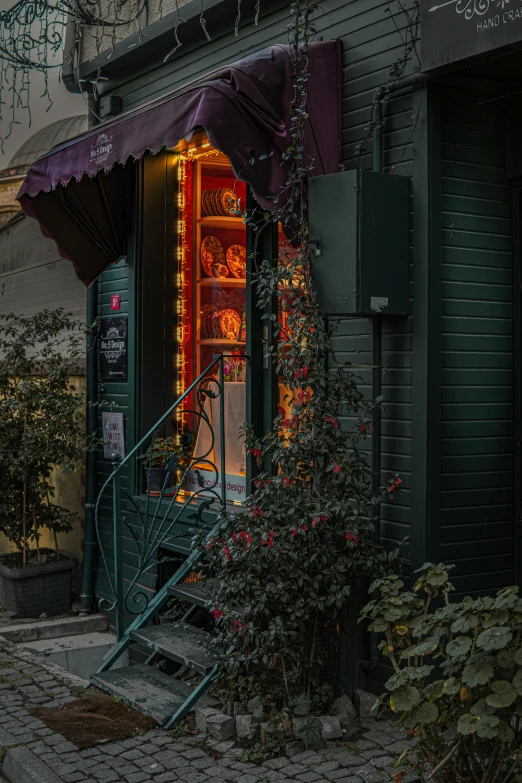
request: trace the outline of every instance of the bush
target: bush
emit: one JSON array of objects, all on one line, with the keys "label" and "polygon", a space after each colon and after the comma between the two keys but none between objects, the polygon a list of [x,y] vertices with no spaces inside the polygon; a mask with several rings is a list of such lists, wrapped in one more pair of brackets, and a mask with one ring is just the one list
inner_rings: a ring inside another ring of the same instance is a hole
[{"label": "bush", "polygon": [[42,528],[50,528],[56,538],[56,533],[70,531],[78,517],[74,513],[53,503],[54,488],[50,482],[51,470],[56,466],[68,470],[77,469],[82,462],[85,449],[85,432],[84,421],[85,397],[69,381],[70,374],[75,372],[82,355],[83,334],[81,325],[60,309],[55,311],[46,310],[32,317],[23,317],[12,314],[1,316],[0,328],[0,529],[22,554],[22,564],[26,564],[27,553],[32,543],[37,547],[39,560],[39,540]]},{"label": "bush", "polygon": [[425,564],[412,591],[403,590],[404,584],[398,577],[388,576],[375,582],[370,589],[379,591],[381,598],[371,602],[363,609],[362,617],[371,619],[370,630],[384,635],[380,648],[393,664],[394,674],[385,684],[390,696],[384,697],[412,738],[418,738],[415,747],[419,763],[428,765],[433,780],[440,783],[512,783],[522,781],[520,756],[522,741],[522,602],[515,587],[500,590],[495,597],[467,598],[451,604],[449,596],[453,588],[448,579],[448,566]]}]

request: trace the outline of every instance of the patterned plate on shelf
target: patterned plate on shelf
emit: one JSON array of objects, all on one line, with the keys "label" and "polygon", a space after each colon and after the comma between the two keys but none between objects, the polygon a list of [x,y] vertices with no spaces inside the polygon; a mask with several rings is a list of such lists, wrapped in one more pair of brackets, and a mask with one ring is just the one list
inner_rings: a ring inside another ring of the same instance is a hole
[{"label": "patterned plate on shelf", "polygon": [[221,214],[224,216],[234,216],[236,211],[238,207],[238,201],[237,197],[232,189],[228,188],[222,188],[220,192],[220,200]]},{"label": "patterned plate on shelf", "polygon": [[211,331],[211,327],[210,323],[212,315],[218,308],[215,304],[208,303],[201,306],[201,311],[200,339],[206,339],[212,337]]},{"label": "patterned plate on shelf", "polygon": [[213,236],[208,236],[202,241],[200,253],[202,266],[204,271],[209,277],[216,276],[213,271],[213,266],[218,265],[225,266],[225,253],[223,247],[217,238]]},{"label": "patterned plate on shelf", "polygon": [[226,259],[228,266],[234,277],[242,279],[246,279],[246,249],[243,245],[235,244],[227,248]]},{"label": "patterned plate on shelf", "polygon": [[225,278],[229,276],[229,267],[224,264],[218,263],[214,263],[212,267],[212,271],[213,277],[218,278]]},{"label": "patterned plate on shelf", "polygon": [[226,309],[219,311],[221,331],[227,339],[233,340],[237,340],[241,326],[241,319],[237,311],[230,309]]}]

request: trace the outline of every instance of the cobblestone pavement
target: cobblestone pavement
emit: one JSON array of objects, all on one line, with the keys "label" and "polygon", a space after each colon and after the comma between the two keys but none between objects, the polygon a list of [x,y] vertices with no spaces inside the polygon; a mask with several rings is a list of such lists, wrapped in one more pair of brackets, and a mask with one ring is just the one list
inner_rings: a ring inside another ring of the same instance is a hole
[{"label": "cobblestone pavement", "polygon": [[14,737],[14,745],[23,745],[44,762],[66,783],[169,783],[174,780],[189,783],[287,783],[298,781],[305,783],[385,783],[398,770],[390,766],[407,745],[399,730],[384,722],[366,720],[363,738],[354,744],[337,745],[331,742],[328,749],[318,752],[306,751],[292,757],[268,760],[261,766],[237,760],[243,751],[231,742],[207,742],[203,735],[178,739],[171,733],[159,728],[142,735],[116,743],[99,744],[87,750],[80,750],[61,735],[53,732],[27,711],[32,707],[43,705],[54,706],[78,697],[84,688],[83,681],[0,638],[0,741],[5,730]]}]

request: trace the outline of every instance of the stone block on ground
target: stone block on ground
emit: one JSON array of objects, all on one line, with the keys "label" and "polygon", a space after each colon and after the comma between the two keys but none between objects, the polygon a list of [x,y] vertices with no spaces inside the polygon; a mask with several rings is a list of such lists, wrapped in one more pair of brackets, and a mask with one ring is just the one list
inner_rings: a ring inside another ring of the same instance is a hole
[{"label": "stone block on ground", "polygon": [[376,716],[377,714],[379,703],[375,694],[369,693],[359,689],[356,689],[354,693],[356,707],[361,718],[371,718]]},{"label": "stone block on ground", "polygon": [[341,727],[339,717],[335,716],[323,716],[319,718],[321,725],[321,729],[323,740],[334,740],[343,737],[343,731]]},{"label": "stone block on ground", "polygon": [[7,750],[2,765],[1,773],[9,783],[63,783],[62,778],[58,777],[56,773],[27,748],[22,746]]},{"label": "stone block on ground", "polygon": [[304,742],[300,741],[295,741],[286,744],[284,752],[287,758],[292,758],[297,755],[305,751],[305,746]]},{"label": "stone block on ground", "polygon": [[206,718],[206,725],[208,734],[215,739],[221,741],[225,741],[230,739],[235,736],[235,719],[232,717],[223,713],[217,713]]},{"label": "stone block on ground", "polygon": [[245,715],[240,714],[235,717],[235,724],[237,737],[243,739],[249,738],[259,731],[260,720],[249,714]]},{"label": "stone block on ground", "polygon": [[332,714],[339,716],[344,716],[351,717],[354,721],[357,717],[358,713],[352,701],[348,696],[345,694],[335,699],[332,705]]},{"label": "stone block on ground", "polygon": [[223,714],[220,711],[213,707],[204,707],[200,708],[195,708],[195,720],[198,731],[205,733],[207,732],[207,719],[212,716],[219,714]]}]

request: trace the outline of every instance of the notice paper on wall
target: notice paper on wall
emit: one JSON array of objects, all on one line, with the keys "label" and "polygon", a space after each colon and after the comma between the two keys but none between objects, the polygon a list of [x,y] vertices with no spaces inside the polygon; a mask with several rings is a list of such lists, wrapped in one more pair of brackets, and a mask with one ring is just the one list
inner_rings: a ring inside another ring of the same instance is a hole
[{"label": "notice paper on wall", "polygon": [[125,456],[124,427],[123,413],[102,412],[102,417],[103,438],[104,446],[104,457],[111,458],[114,453],[117,453],[123,460]]}]

